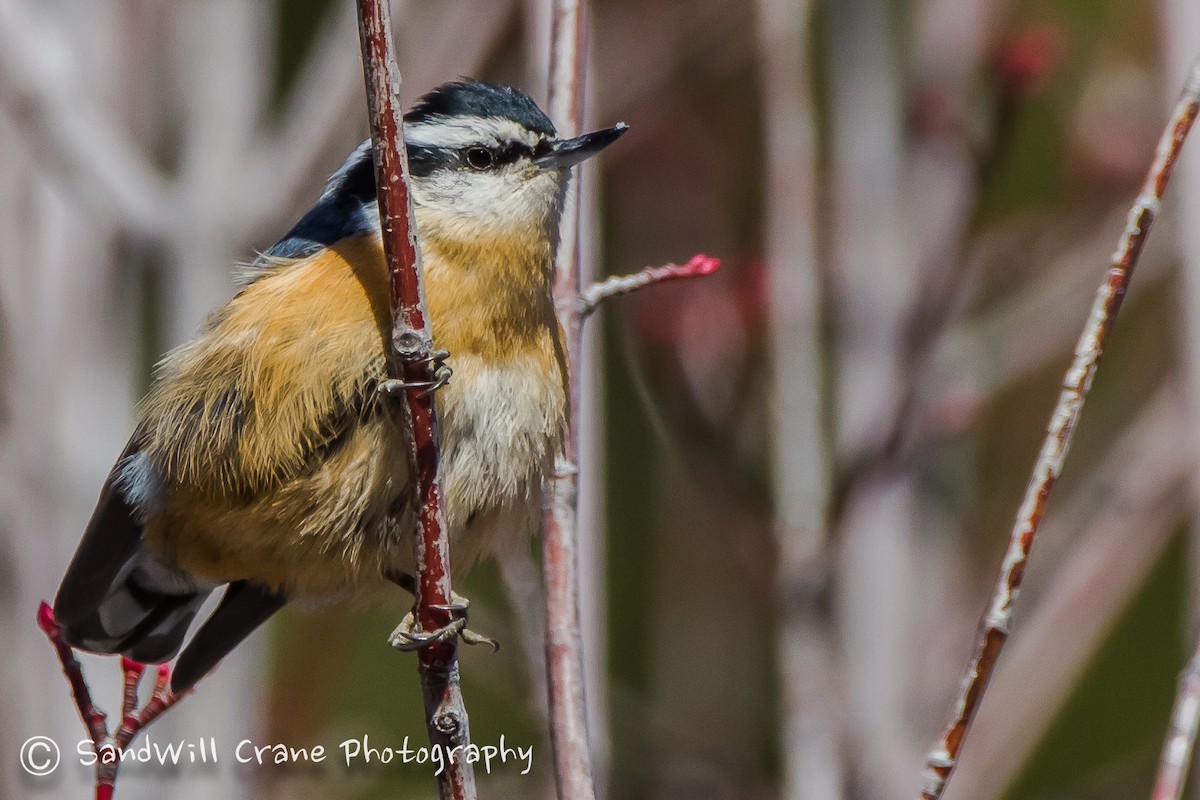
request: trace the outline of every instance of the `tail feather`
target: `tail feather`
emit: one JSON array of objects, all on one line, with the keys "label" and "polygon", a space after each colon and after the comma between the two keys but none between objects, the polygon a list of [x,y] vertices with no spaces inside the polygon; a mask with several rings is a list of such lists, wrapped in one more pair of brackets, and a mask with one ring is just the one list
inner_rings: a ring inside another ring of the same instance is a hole
[{"label": "tail feather", "polygon": [[[132,440],[107,480],[95,510],[55,598],[54,613],[65,641],[77,648],[103,654],[122,654],[141,663],[164,663],[179,654],[189,628],[203,603],[218,585],[199,581],[143,548],[143,502],[129,498],[152,498],[157,481],[148,464],[135,471],[128,468],[138,451]],[[179,693],[188,689],[247,636],[285,604],[287,598],[246,582],[231,583],[220,604],[184,649],[174,672],[172,688]]]},{"label": "tail feather", "polygon": [[220,604],[191,639],[174,667],[171,688],[177,694],[188,690],[244,639],[288,602],[283,595],[274,593],[260,586],[241,581],[230,585]]},{"label": "tail feather", "polygon": [[141,516],[130,501],[121,476],[130,458],[136,457],[137,447],[132,439],[107,479],[95,510],[55,597],[54,612],[66,641],[77,648],[104,654],[123,653],[136,660],[152,664],[169,660],[178,652],[190,624],[213,586],[201,585],[148,553],[143,547]]},{"label": "tail feather", "polygon": [[[134,660],[145,663],[160,663],[172,659],[179,650],[189,627],[211,590],[207,587],[193,586],[191,591],[170,592],[144,585],[144,571],[136,566],[121,571],[107,593],[88,614],[60,623],[65,640],[77,648],[103,654],[121,653]],[[144,560],[144,553],[134,554],[133,561]]]},{"label": "tail feather", "polygon": [[191,595],[166,598],[144,622],[123,652],[128,658],[143,663],[162,663],[170,660],[179,652],[188,629],[208,595],[208,591]]},{"label": "tail feather", "polygon": [[96,613],[97,609],[131,570],[141,547],[142,526],[119,484],[118,471],[121,463],[136,450],[132,442],[126,448],[105,483],[96,507],[59,588],[54,603],[55,615],[60,624],[69,625],[81,623]]}]

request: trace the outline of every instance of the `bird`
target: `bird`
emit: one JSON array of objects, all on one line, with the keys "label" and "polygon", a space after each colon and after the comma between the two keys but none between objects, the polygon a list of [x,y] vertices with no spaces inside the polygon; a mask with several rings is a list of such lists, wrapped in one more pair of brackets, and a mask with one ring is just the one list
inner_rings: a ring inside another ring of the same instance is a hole
[{"label": "bird", "polygon": [[[368,139],[333,174],[313,207],[276,243],[236,270],[236,295],[208,318],[196,338],[168,352],[158,364],[127,444],[114,464],[55,597],[53,609],[63,637],[73,648],[151,663],[174,661],[171,690],[185,693],[251,633],[287,603],[373,596],[392,583],[412,590],[415,491],[409,473],[407,432],[385,405],[386,349],[391,343],[390,287],[382,246],[372,150]],[[575,137],[560,139],[550,118],[520,89],[465,79],[433,88],[404,115],[404,140],[432,334],[454,376],[434,393],[441,426],[441,474],[455,571],[537,529],[542,486],[564,441],[568,402],[567,361],[552,292],[559,227],[570,169],[610,145],[629,128],[624,123]],[[220,601],[191,637],[186,636],[207,597],[224,588]]]}]

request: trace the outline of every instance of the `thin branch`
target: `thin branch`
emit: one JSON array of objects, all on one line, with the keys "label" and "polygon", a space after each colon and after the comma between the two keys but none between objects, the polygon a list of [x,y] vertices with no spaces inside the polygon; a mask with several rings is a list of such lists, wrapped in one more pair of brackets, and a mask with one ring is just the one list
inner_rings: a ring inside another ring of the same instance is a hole
[{"label": "thin branch", "polygon": [[[1111,632],[1113,622],[1146,580],[1188,514],[1188,487],[1194,484],[1197,462],[1179,386],[1164,387],[1083,479],[1046,522],[1040,552],[1041,569],[1033,571],[1024,588],[1034,602],[988,688],[988,702],[982,705],[972,731],[972,755],[961,764],[947,795],[974,800],[998,800],[1041,743],[1055,716],[1052,710],[1061,706]],[[957,626],[964,629],[971,621],[960,618]],[[1040,576],[1043,587],[1031,586],[1033,579]]]},{"label": "thin branch", "polygon": [[580,623],[578,559],[578,545],[575,528],[577,505],[578,474],[573,462],[559,458],[556,463],[543,525],[543,567],[546,592],[546,653],[552,746],[555,760],[556,782],[559,800],[595,800],[595,791],[587,724],[583,652]]},{"label": "thin branch", "polygon": [[1014,608],[1029,554],[1051,491],[1058,476],[1100,358],[1136,263],[1157,213],[1162,196],[1182,146],[1200,110],[1200,60],[1193,67],[1186,86],[1157,149],[1157,153],[1139,195],[1130,212],[1127,225],[1076,349],[1075,357],[1064,378],[1062,390],[1017,517],[992,601],[983,621],[980,638],[953,708],[951,719],[927,759],[920,797],[930,800],[940,798],[957,763],[962,746],[1010,630]]},{"label": "thin branch", "polygon": [[110,800],[114,795],[121,755],[137,735],[186,695],[174,695],[170,690],[171,668],[166,664],[159,665],[152,697],[145,706],[138,706],[138,689],[145,671],[145,665],[122,657],[123,684],[121,722],[113,734],[109,735],[106,714],[95,705],[87,682],[74,650],[63,638],[51,607],[43,601],[38,609],[38,624],[54,648],[70,686],[74,700],[92,743],[96,757],[95,800]]},{"label": "thin branch", "polygon": [[[554,294],[567,350],[569,407],[563,454],[556,459],[553,479],[548,482],[542,534],[544,583],[546,595],[546,626],[545,647],[550,724],[558,800],[593,800],[596,796],[587,722],[578,558],[578,477],[582,336],[583,316],[576,307],[581,285],[579,234],[579,176],[570,184],[561,223]],[[548,87],[550,116],[557,121],[563,137],[577,136],[582,130],[588,23],[586,0],[551,0],[551,37]]]},{"label": "thin branch", "polygon": [[[573,460],[559,458],[544,519],[543,536],[544,577],[547,597],[546,649],[551,728],[556,764],[556,778],[560,800],[578,800],[595,797],[587,726],[582,644],[580,630],[576,527],[578,472]],[[595,282],[577,295],[573,304],[568,304],[570,323],[579,328],[605,301],[663,281],[709,275],[719,268],[720,260],[698,254],[684,265],[648,267],[636,273]],[[568,354],[573,373],[577,376],[580,361],[577,350]],[[578,416],[574,415],[571,423],[578,423]]]},{"label": "thin branch", "polygon": [[[411,433],[410,474],[416,491],[419,531],[415,537],[416,589],[416,623],[422,631],[435,631],[450,624],[452,599],[448,536],[439,468],[440,431],[432,392],[419,386],[433,378],[433,344],[425,300],[420,253],[416,245],[408,166],[403,141],[403,121],[398,95],[400,77],[395,58],[387,0],[358,0],[358,17],[372,139],[383,246],[390,276],[393,321],[392,347],[387,356],[389,376],[406,384],[403,394]],[[469,745],[468,719],[461,691],[457,654],[457,636],[431,642],[418,652],[430,742],[448,752]],[[476,795],[473,769],[466,759],[452,758],[438,777],[442,800],[473,800]]]},{"label": "thin branch", "polygon": [[38,624],[54,648],[63,668],[64,674],[68,681],[76,705],[91,739],[98,746],[108,737],[106,714],[95,706],[89,687],[82,673],[82,667],[75,655],[73,648],[63,639],[51,607],[43,602],[38,610]]},{"label": "thin branch", "polygon": [[1164,744],[1155,785],[1151,800],[1180,800],[1183,794],[1200,723],[1200,642],[1197,648],[1180,678],[1179,689],[1172,712],[1171,726]]},{"label": "thin branch", "polygon": [[614,276],[593,283],[578,295],[578,313],[585,319],[593,314],[602,302],[614,297],[627,294],[649,285],[673,279],[699,277],[711,274],[719,268],[720,260],[700,254],[695,256],[684,265],[669,264],[656,267],[647,267],[636,273],[622,276]]},{"label": "thin branch", "polygon": [[[565,333],[569,378],[569,413],[563,454],[557,459],[552,480],[548,481],[542,533],[544,582],[546,593],[546,655],[551,737],[555,760],[556,786],[560,800],[592,800],[596,797],[587,719],[580,597],[578,507],[583,324],[603,300],[664,280],[710,274],[720,262],[699,255],[686,265],[649,268],[633,275],[599,282],[582,291],[579,220],[580,184],[578,178],[570,185],[561,224],[554,292],[560,323]],[[586,0],[550,0],[551,36],[548,87],[550,116],[559,123],[561,137],[578,136],[583,126],[588,25]]]}]

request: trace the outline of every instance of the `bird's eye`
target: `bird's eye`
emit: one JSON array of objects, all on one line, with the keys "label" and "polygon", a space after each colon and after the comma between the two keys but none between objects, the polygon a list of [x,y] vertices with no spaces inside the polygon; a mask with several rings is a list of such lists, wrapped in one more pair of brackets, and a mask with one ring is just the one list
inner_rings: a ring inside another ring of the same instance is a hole
[{"label": "bird's eye", "polygon": [[494,157],[491,151],[482,147],[472,147],[467,150],[465,154],[465,162],[472,168],[478,170],[484,170],[494,165]]}]

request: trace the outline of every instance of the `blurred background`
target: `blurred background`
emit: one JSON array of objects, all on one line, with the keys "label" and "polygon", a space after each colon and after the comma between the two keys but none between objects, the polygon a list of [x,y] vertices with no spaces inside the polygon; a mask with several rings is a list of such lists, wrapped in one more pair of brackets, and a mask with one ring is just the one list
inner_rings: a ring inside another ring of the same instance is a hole
[{"label": "blurred background", "polygon": [[[1200,4],[1193,0],[690,0],[595,0],[588,114],[599,124],[627,120],[634,129],[585,179],[585,236],[596,275],[624,273],[705,252],[725,260],[713,278],[656,287],[610,304],[594,322],[583,490],[589,689],[601,784],[609,799],[909,798],[956,690],[1065,366],[1188,63],[1200,50]],[[53,654],[33,624],[37,601],[51,598],[160,354],[187,338],[232,291],[231,268],[279,238],[367,130],[353,4],[345,0],[0,0],[0,697],[0,795],[87,798],[92,777],[73,755],[83,732]],[[1200,419],[1200,143],[1190,143],[1136,276],[1030,565],[1017,622],[947,798],[1122,798],[1148,795],[1178,674],[1197,628],[1200,575],[1194,505]],[[405,608],[288,610],[150,731],[156,742],[216,737],[223,759],[216,765],[127,765],[119,798],[432,798],[428,766],[340,767],[337,743],[367,735],[373,747],[426,742],[413,658],[390,651],[384,641]],[[462,666],[474,741],[535,747],[530,775],[511,763],[480,775],[481,797],[553,797],[552,761],[544,733],[538,565],[530,551],[476,568],[465,584],[475,626],[505,642],[497,656],[468,648]],[[543,0],[393,0],[406,100],[460,74],[515,84],[544,100],[549,24]],[[230,754],[241,739],[331,750],[324,765],[237,766]],[[52,735],[63,747],[65,764],[52,778],[32,779],[18,767],[17,749],[31,735]],[[99,703],[115,714],[120,670],[113,661],[85,660]]]}]

